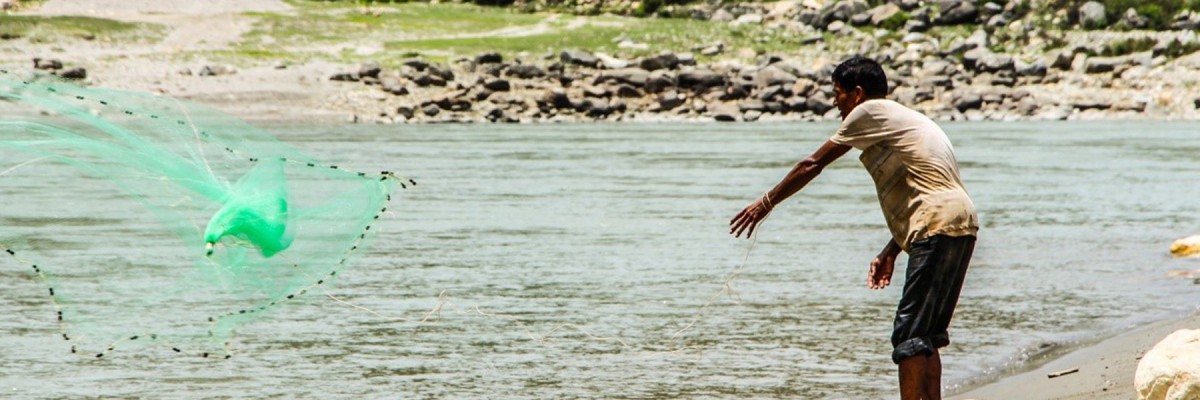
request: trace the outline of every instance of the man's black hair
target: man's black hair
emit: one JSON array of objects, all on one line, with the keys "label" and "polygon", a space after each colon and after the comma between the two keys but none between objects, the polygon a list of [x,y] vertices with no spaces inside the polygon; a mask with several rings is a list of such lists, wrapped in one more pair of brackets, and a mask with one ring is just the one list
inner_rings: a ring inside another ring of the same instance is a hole
[{"label": "man's black hair", "polygon": [[862,56],[855,56],[838,65],[833,71],[832,80],[844,90],[852,90],[858,86],[863,88],[868,98],[877,98],[886,96],[888,92],[888,85],[886,76],[880,64],[873,60]]}]

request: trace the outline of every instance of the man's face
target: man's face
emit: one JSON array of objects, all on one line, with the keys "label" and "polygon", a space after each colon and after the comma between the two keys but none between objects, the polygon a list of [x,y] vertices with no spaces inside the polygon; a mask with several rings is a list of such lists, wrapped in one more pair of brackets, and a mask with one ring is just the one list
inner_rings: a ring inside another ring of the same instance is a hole
[{"label": "man's face", "polygon": [[853,109],[865,99],[864,90],[858,87],[848,90],[835,83],[835,94],[834,105],[840,110],[840,116],[843,121]]}]

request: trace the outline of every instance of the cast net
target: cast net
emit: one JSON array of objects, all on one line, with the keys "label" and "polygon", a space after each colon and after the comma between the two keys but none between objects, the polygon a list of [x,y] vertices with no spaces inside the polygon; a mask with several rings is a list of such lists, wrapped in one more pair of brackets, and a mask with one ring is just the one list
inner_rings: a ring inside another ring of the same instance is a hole
[{"label": "cast net", "polygon": [[41,316],[27,316],[33,321],[55,321],[71,352],[97,358],[115,351],[138,348],[210,357],[229,357],[235,330],[332,283],[372,236],[395,187],[414,183],[387,172],[357,173],[310,158],[255,127],[213,109],[167,97],[75,86],[61,81],[26,77],[0,70],[0,240],[0,251],[47,288],[37,298],[49,297]]}]

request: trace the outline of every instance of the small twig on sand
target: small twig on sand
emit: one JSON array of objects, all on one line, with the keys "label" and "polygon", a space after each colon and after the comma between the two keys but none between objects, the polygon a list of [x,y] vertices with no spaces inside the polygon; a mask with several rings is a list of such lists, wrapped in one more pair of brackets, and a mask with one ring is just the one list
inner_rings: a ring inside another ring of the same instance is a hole
[{"label": "small twig on sand", "polygon": [[1077,368],[1071,368],[1073,369],[1064,370],[1048,374],[1048,378],[1052,378],[1051,379],[1070,374],[1078,372],[1080,370]]}]

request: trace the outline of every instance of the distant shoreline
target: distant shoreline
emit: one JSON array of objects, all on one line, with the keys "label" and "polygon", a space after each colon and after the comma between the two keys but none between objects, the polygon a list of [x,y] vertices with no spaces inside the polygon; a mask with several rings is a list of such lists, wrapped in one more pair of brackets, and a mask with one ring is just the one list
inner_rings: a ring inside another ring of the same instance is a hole
[{"label": "distant shoreline", "polygon": [[[279,50],[247,50],[247,34],[269,47],[282,45],[262,23],[269,17],[287,21],[289,13],[333,13],[329,11],[299,10],[275,0],[246,1],[256,13],[243,13],[241,3],[224,2],[202,12],[182,6],[179,14],[138,12],[137,3],[121,9],[98,0],[52,0],[14,15],[47,18],[78,14],[102,18],[95,29],[121,29],[135,39],[104,41],[89,33],[66,33],[69,40],[48,40],[19,35],[0,41],[0,65],[51,74],[86,76],[80,81],[95,86],[162,94],[203,103],[249,120],[296,120],[320,122],[397,123],[506,123],[621,121],[804,121],[837,120],[828,76],[834,64],[860,50],[886,64],[894,90],[890,97],[940,121],[1095,120],[1200,120],[1200,51],[1174,56],[1171,49],[1200,47],[1195,31],[1064,31],[1055,35],[1025,28],[969,27],[964,31],[895,32],[835,21],[806,35],[806,24],[761,30],[763,34],[801,43],[779,47],[781,53],[763,53],[718,42],[709,47],[634,55],[646,42],[622,37],[631,54],[568,48],[541,54],[486,52],[453,55],[444,61],[425,59],[347,36],[349,49],[333,50],[293,39]],[[522,17],[537,24],[488,31],[490,35],[545,34],[541,30],[562,29],[564,33],[644,20],[631,18],[571,16],[569,22],[551,14]],[[763,25],[804,19],[809,2],[742,3],[738,19],[710,26]],[[1009,53],[994,52],[1019,31],[1033,42],[1052,40],[1066,43],[1056,50]],[[1099,56],[1097,52],[1145,39],[1156,48],[1117,56]],[[136,39],[139,27],[103,25],[107,22],[153,24],[158,42]],[[373,13],[395,11],[405,6],[372,5]],[[364,12],[348,5],[332,10],[351,14]],[[711,18],[717,21],[725,9],[717,9]]]}]

